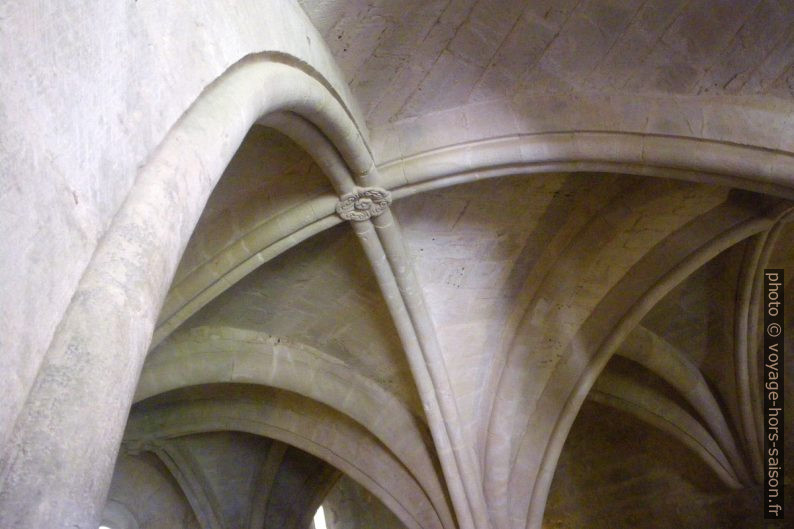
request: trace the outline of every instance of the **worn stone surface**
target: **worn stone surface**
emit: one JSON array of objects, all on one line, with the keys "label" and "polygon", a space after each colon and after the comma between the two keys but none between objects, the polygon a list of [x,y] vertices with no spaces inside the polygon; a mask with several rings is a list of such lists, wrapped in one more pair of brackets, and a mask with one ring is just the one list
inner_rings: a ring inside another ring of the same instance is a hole
[{"label": "worn stone surface", "polygon": [[[77,8],[59,0],[0,6],[0,380],[0,526],[93,528],[101,520],[113,529],[175,527],[214,529],[310,526],[314,510],[324,503],[334,528],[521,529],[592,527],[752,527],[759,519],[759,273],[766,267],[786,268],[786,296],[794,300],[794,97],[794,4],[789,0],[430,0],[361,0],[135,3]],[[794,348],[794,311],[787,311],[788,349]]]},{"label": "worn stone surface", "polygon": [[760,1],[656,0],[648,2],[603,1],[563,1],[477,0],[446,2],[401,2],[396,13],[394,3],[375,0],[358,2],[339,0],[335,2],[301,2],[329,44],[370,122],[375,125],[417,116],[481,100],[498,99],[524,89],[541,93],[598,90],[633,93],[716,94],[768,95],[789,99],[793,96],[786,84],[794,58],[789,40],[794,22],[790,1]]},{"label": "worn stone surface", "polygon": [[[8,2],[2,8],[0,62],[11,75],[3,76],[0,143],[3,171],[0,193],[3,245],[0,260],[3,294],[1,326],[4,373],[2,385],[4,404],[0,409],[1,444],[26,396],[45,351],[97,243],[128,192],[138,172],[170,128],[207,85],[246,54],[267,50],[290,51],[335,78],[336,68],[317,37],[291,39],[292,27],[282,22],[302,17],[302,12],[289,2],[243,2],[230,11],[224,1],[172,3],[166,10],[156,2],[143,1],[121,6],[95,5],[83,13],[68,2],[43,2],[34,6]],[[336,80],[336,90],[345,94],[348,87]]]},{"label": "worn stone surface", "polygon": [[404,529],[402,523],[375,498],[349,479],[343,476],[330,491],[323,504],[327,529],[363,529],[371,527],[377,527],[385,529]]},{"label": "worn stone surface", "polygon": [[[726,490],[704,467],[702,462],[680,445],[669,441],[664,435],[637,422],[624,414],[598,404],[588,403],[583,408],[572,430],[558,468],[552,488],[544,524],[551,528],[588,527],[603,528],[640,526],[651,528],[680,527],[690,529],[701,527],[748,528],[761,527],[757,514],[759,490],[737,492]],[[576,508],[582,504],[590,505],[588,509]]]}]

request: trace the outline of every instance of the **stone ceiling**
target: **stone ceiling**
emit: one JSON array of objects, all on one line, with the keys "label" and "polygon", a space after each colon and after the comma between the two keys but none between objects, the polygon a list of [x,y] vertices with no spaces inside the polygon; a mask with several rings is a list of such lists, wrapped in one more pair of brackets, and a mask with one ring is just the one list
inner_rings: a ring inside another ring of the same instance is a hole
[{"label": "stone ceiling", "polygon": [[[4,274],[12,294],[8,329],[1,425],[0,526],[94,526],[117,457],[107,514],[135,529],[310,529],[313,514],[324,501],[342,529],[452,529],[699,528],[745,527],[759,507],[763,468],[761,356],[763,269],[794,267],[794,0],[240,0],[179,1],[166,10],[153,1],[95,7],[97,17],[76,16],[67,2],[32,17],[13,2],[6,11],[25,36],[9,48],[9,126],[14,174],[0,216],[11,228]],[[794,455],[794,431],[788,431],[786,453]],[[782,287],[794,297],[794,273]]]},{"label": "stone ceiling", "polygon": [[[565,359],[585,354],[615,322],[624,301],[643,292],[621,291],[623,284],[641,285],[649,270],[675,266],[675,258],[657,250],[677,238],[696,249],[704,234],[699,225],[728,227],[747,216],[775,207],[775,199],[714,185],[607,173],[553,173],[486,180],[417,194],[396,201],[393,208],[436,332],[468,440],[491,465],[489,436],[504,430],[517,453],[519,440],[544,421],[543,394]],[[656,304],[608,365],[572,429],[552,485],[546,522],[556,528],[625,526],[649,512],[657,512],[652,527],[720,527],[752,517],[753,502],[747,494],[731,490],[748,477],[748,451],[741,436],[741,402],[734,377],[734,305],[749,243],[741,242],[712,258]],[[337,225],[262,264],[207,299],[149,355],[139,388],[138,400],[206,380],[228,383],[273,384],[282,389],[256,401],[269,422],[284,413],[275,402],[291,402],[289,409],[326,422],[340,412],[371,428],[378,440],[409,467],[417,464],[410,452],[428,451],[425,466],[434,466],[426,416],[401,345],[365,256],[349,227]],[[235,245],[297,208],[323,200],[328,190],[319,167],[301,160],[299,147],[269,129],[254,127],[209,201],[177,275],[176,289],[209,262],[234,270]],[[659,346],[675,356],[701,384],[697,401],[653,354]],[[303,425],[295,431],[316,439],[325,435],[344,446],[364,433],[333,433]],[[195,415],[208,417],[241,405],[217,385],[219,404]],[[794,262],[793,246],[778,245],[769,257],[770,267]],[[317,399],[330,408],[311,412],[293,393]],[[133,417],[159,417],[145,399]],[[781,241],[792,239],[794,225],[787,225],[779,236]],[[157,398],[168,407],[180,406],[168,393]],[[704,514],[705,505],[724,505],[718,514]],[[661,424],[648,419],[648,409],[665,417]],[[628,470],[618,452],[630,458],[636,468]],[[647,448],[672,454],[660,461]],[[611,497],[618,490],[629,499],[615,502]],[[418,479],[434,486],[432,472]],[[384,406],[390,406],[389,421],[382,420]],[[345,379],[340,388],[328,377]],[[183,408],[188,418],[199,409]]]},{"label": "stone ceiling", "polygon": [[512,97],[516,93],[610,92],[716,96],[769,96],[791,100],[794,95],[794,7],[790,0],[646,0],[408,0],[397,2],[382,0],[300,0],[303,7],[326,40],[371,126],[481,101]]},{"label": "stone ceiling", "polygon": [[[373,133],[373,152],[387,187],[405,192],[393,207],[407,256],[433,327],[424,339],[437,340],[465,441],[480,459],[467,470],[488,503],[488,524],[503,529],[523,524],[534,481],[549,448],[530,444],[553,430],[559,407],[555,396],[580,383],[568,370],[588,363],[650,292],[701,252],[709,255],[644,312],[597,380],[563,448],[553,482],[544,527],[623,527],[655,512],[653,527],[721,527],[748,519],[753,505],[750,491],[758,455],[742,410],[751,405],[742,391],[735,361],[744,342],[735,338],[737,302],[748,266],[744,256],[764,241],[761,236],[722,248],[717,241],[769,211],[783,211],[783,202],[694,175],[681,180],[622,174],[620,170],[524,172],[519,162],[532,147],[506,145],[506,156],[489,150],[493,140],[572,130],[669,135],[729,142],[749,130],[724,117],[727,108],[767,133],[748,143],[788,147],[792,140],[775,132],[788,126],[794,83],[794,4],[787,1],[487,1],[305,1],[300,3],[324,37]],[[413,497],[413,505],[388,505],[406,526],[448,527],[453,513],[428,425],[432,420],[386,297],[352,231],[324,214],[337,199],[322,170],[298,146],[267,127],[254,126],[213,194],[184,256],[164,308],[137,395],[136,421],[146,426],[147,413],[166,424],[176,420],[165,410],[147,412],[151,397],[211,425],[215,414],[253,434],[283,429],[308,442],[304,449],[321,458],[323,447],[334,446],[343,472],[366,474],[388,489],[379,499]],[[469,173],[480,163],[483,168],[508,166],[503,179],[425,188],[406,177],[410,170]],[[214,381],[219,402],[187,405],[169,401],[170,391]],[[222,383],[274,386],[245,404],[225,395]],[[767,255],[770,263],[791,263],[794,258],[781,244]],[[704,514],[705,505],[724,505],[719,513]],[[780,241],[793,237],[791,225],[781,229]],[[442,152],[442,158],[421,158],[426,152]],[[658,459],[648,448],[671,454]],[[615,501],[615,490],[630,499]],[[622,454],[637,468],[627,469]]]}]

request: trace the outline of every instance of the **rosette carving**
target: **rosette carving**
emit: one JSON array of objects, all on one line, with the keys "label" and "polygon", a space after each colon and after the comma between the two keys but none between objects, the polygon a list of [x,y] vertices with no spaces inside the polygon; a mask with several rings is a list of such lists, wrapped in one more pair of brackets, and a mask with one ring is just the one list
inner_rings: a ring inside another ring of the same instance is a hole
[{"label": "rosette carving", "polygon": [[391,202],[391,193],[385,189],[374,187],[367,188],[357,188],[354,192],[348,193],[342,196],[336,206],[336,212],[343,220],[358,221],[363,221],[382,214],[388,207]]}]

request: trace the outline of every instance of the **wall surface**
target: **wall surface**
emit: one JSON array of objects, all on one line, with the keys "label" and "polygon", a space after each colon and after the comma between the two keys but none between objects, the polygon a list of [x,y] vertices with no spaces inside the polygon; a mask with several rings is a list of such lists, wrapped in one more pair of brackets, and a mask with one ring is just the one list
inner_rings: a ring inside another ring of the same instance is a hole
[{"label": "wall surface", "polygon": [[0,81],[3,96],[0,111],[0,155],[3,174],[0,183],[0,227],[3,234],[0,267],[3,302],[0,315],[4,405],[0,411],[1,446],[34,378],[46,348],[99,239],[130,188],[137,173],[177,119],[208,84],[245,55],[265,51],[287,53],[317,68],[344,98],[351,98],[320,38],[294,3],[280,0],[234,2],[209,1],[168,3],[143,0],[121,4],[60,2],[6,3],[1,7],[3,22],[0,32],[0,62],[5,73]]},{"label": "wall surface", "polygon": [[[760,472],[759,273],[765,266],[786,268],[789,299],[794,287],[794,3],[790,0],[527,1],[523,0],[293,0],[82,2],[38,1],[0,4],[0,479],[0,524],[56,518],[89,529],[102,500],[128,411],[133,406],[109,498],[130,511],[141,528],[305,527],[325,497],[338,529],[371,525],[417,529],[519,529],[640,526],[647,515],[660,526],[723,527],[745,524],[756,505]],[[270,103],[283,112],[253,123]],[[368,219],[352,221],[342,203]]]}]

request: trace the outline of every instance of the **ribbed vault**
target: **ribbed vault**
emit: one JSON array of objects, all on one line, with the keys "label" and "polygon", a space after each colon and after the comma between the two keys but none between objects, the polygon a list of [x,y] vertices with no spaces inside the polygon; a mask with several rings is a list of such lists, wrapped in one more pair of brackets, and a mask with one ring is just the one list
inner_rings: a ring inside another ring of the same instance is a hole
[{"label": "ribbed vault", "polygon": [[[59,139],[31,143],[10,118],[11,145],[42,187],[58,174],[68,211],[12,184],[0,211],[18,212],[17,194],[39,206],[31,217],[1,213],[36,242],[4,245],[4,278],[34,317],[28,337],[14,314],[0,358],[9,372],[1,388],[9,403],[0,410],[0,527],[94,529],[100,519],[114,529],[310,529],[317,508],[327,506],[329,529],[526,529],[592,527],[744,527],[757,511],[763,462],[761,424],[761,271],[786,268],[785,294],[794,300],[794,8],[788,0],[498,0],[380,0],[177,2],[165,9],[143,1],[121,14],[113,35],[94,27],[85,45],[75,41],[53,9],[32,24],[77,61],[81,79],[114,102],[98,112],[80,89],[61,96],[50,64],[35,91],[9,86],[11,118],[35,107],[30,123]],[[115,57],[129,68],[111,78],[81,60]],[[28,62],[8,69],[21,87],[30,79]],[[13,46],[13,57],[61,57]],[[58,286],[63,249],[75,249]],[[63,231],[52,228],[53,218],[69,220]],[[114,54],[94,49],[113,40]],[[14,4],[8,16],[26,18]]]},{"label": "ribbed vault", "polygon": [[[542,504],[551,486],[550,522],[572,527],[591,514],[573,515],[556,486],[578,479],[562,447],[567,435],[532,445],[541,425],[563,411],[549,431],[570,427],[578,412],[558,392],[568,384],[574,400],[586,398],[587,429],[597,428],[597,417],[632,416],[628,426],[658,445],[673,446],[711,477],[691,484],[691,471],[669,463],[655,471],[674,486],[696,487],[698,502],[712,494],[731,502],[736,490],[756,490],[752,439],[744,438],[737,379],[709,367],[710,355],[733,364],[758,345],[736,348],[735,316],[748,267],[764,265],[743,256],[759,245],[769,246],[764,259],[790,259],[777,241],[790,235],[787,200],[705,183],[609,173],[567,172],[512,176],[448,187],[455,180],[409,191],[393,205],[405,247],[431,318],[467,442],[476,449],[486,479],[483,491],[494,526],[537,512],[530,501],[534,493]],[[320,166],[300,163],[300,148],[271,129],[254,126],[214,193],[187,249],[166,305],[178,320],[163,313],[157,342],[144,367],[124,445],[143,451],[203,432],[230,430],[293,444],[353,478],[374,494],[409,527],[450,527],[457,523],[417,390],[378,284],[351,231],[337,223],[330,208],[317,235],[266,234],[296,219],[296,233],[322,217],[311,204],[334,203]],[[698,319],[678,310],[694,292],[711,292],[707,277],[720,277],[730,311],[719,305],[722,322],[699,328]],[[284,160],[267,185],[286,194],[255,194],[258,161],[265,152]],[[362,443],[354,436],[365,436],[376,466],[398,465],[402,472],[381,474],[339,448]],[[278,401],[315,418],[286,427]],[[574,423],[574,451],[591,459]],[[326,424],[337,433],[318,436],[312,421]],[[749,503],[735,504],[731,516],[746,517]],[[581,494],[598,494],[606,483],[586,485]],[[653,502],[651,484],[634,500]],[[640,462],[645,456],[641,446],[625,441]],[[706,518],[675,518],[680,523],[713,523]],[[292,193],[287,186],[309,185],[309,194]],[[559,456],[565,475],[551,479]],[[300,225],[299,208],[313,213]],[[665,501],[684,502],[684,496],[671,496]],[[403,483],[383,490],[384,482]],[[626,522],[612,513],[611,523]],[[640,472],[636,479],[654,479]]]}]

